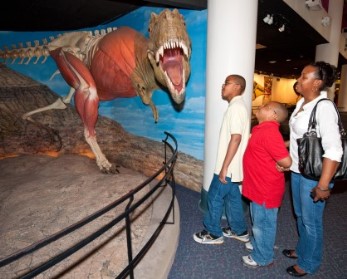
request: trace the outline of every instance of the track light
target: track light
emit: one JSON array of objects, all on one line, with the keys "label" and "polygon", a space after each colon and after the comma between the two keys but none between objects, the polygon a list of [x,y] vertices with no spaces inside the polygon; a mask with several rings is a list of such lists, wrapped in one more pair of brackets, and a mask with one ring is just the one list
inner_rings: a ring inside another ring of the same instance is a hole
[{"label": "track light", "polygon": [[285,24],[282,24],[278,29],[279,32],[284,32],[285,30]]},{"label": "track light", "polygon": [[268,22],[270,18],[270,14],[267,14],[266,17],[265,16],[263,20],[265,23],[269,23]]},{"label": "track light", "polygon": [[322,7],[321,0],[305,0],[305,2],[306,8],[312,11],[318,11],[322,9]]},{"label": "track light", "polygon": [[266,15],[263,19],[264,23],[271,25],[277,30],[280,32],[283,32],[290,33],[290,23],[282,14],[272,13],[266,13]]},{"label": "track light", "polygon": [[328,27],[330,24],[330,17],[328,16],[326,16],[322,18],[321,23],[324,27]]},{"label": "track light", "polygon": [[263,20],[264,22],[270,25],[273,23],[273,16],[269,14],[267,14],[267,15]]}]

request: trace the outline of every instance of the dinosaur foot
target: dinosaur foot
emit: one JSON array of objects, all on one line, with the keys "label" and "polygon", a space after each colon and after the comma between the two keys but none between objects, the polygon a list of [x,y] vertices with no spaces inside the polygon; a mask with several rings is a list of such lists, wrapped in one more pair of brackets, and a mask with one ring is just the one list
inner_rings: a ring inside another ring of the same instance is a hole
[{"label": "dinosaur foot", "polygon": [[115,165],[112,164],[109,168],[100,168],[100,171],[105,174],[116,174],[120,173],[119,169],[117,169],[121,166]]},{"label": "dinosaur foot", "polygon": [[105,174],[114,174],[119,173],[119,169],[118,171],[119,166],[114,164],[111,164],[105,157],[102,159],[97,160],[97,164],[101,172]]}]

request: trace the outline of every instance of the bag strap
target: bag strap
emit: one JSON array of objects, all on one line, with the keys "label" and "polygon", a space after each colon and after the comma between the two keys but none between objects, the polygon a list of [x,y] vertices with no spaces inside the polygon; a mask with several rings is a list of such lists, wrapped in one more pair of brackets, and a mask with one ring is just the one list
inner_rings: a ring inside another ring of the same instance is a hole
[{"label": "bag strap", "polygon": [[338,118],[338,122],[340,133],[343,136],[347,135],[342,124],[341,117],[339,112],[336,106],[336,104],[329,99],[328,98],[324,98],[319,100],[318,100],[316,104],[311,113],[308,126],[308,132],[312,130],[316,130],[317,121],[316,120],[316,110],[319,102],[324,101],[329,101],[333,104],[337,114]]}]

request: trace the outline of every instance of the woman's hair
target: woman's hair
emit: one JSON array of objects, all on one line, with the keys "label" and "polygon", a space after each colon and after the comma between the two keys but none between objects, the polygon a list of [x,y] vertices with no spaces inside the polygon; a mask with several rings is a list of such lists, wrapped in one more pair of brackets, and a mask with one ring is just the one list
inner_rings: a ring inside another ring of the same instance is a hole
[{"label": "woman's hair", "polygon": [[318,61],[318,62],[311,63],[310,65],[316,68],[315,77],[318,79],[323,81],[320,90],[323,90],[327,88],[327,87],[331,87],[333,84],[337,79],[337,68],[334,66],[328,63],[322,61]]}]

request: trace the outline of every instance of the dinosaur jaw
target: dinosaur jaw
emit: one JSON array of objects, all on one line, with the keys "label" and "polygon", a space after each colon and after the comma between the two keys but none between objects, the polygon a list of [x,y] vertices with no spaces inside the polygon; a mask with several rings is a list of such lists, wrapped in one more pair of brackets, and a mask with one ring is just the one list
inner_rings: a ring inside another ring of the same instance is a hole
[{"label": "dinosaur jaw", "polygon": [[179,104],[182,103],[185,97],[185,73],[186,72],[182,71],[182,74],[179,79],[180,81],[179,83],[175,83],[175,84],[171,81],[174,80],[170,77],[166,71],[164,71],[165,80],[172,97],[175,102],[175,103]]},{"label": "dinosaur jaw", "polygon": [[178,104],[182,103],[185,97],[185,84],[189,75],[187,77],[187,70],[189,74],[189,64],[185,61],[189,61],[189,57],[190,53],[186,45],[181,41],[177,40],[173,40],[163,44],[157,51],[155,56],[156,60],[156,64],[159,65],[160,70],[164,79],[164,85],[166,85],[169,90],[174,101]]}]

